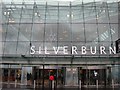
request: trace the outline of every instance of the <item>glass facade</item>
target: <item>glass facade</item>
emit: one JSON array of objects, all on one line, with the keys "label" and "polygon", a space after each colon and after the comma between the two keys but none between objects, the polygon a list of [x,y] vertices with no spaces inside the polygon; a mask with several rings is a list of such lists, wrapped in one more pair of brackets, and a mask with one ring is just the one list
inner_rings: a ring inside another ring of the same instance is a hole
[{"label": "glass facade", "polygon": [[[48,1],[30,0],[19,1],[13,0],[14,1],[7,0],[2,1],[2,41],[1,39],[3,51],[1,54],[3,58],[2,60],[3,76],[3,82],[8,81],[8,82],[17,80],[19,82],[26,84],[33,85],[33,80],[36,80],[37,86],[41,85],[43,86],[50,86],[49,76],[52,75],[56,76],[55,81],[56,86],[62,85],[71,86],[69,85],[78,86],[81,82],[81,85],[96,85],[96,79],[99,85],[110,85],[114,82],[116,84],[120,84],[120,63],[119,59],[120,55],[116,53],[115,46],[115,41],[119,39],[119,9],[120,3],[116,0],[108,0],[104,1],[98,0],[78,0],[71,2]],[[31,73],[33,77],[31,79]],[[90,78],[95,77],[92,79]]]},{"label": "glass facade", "polygon": [[[5,3],[3,2],[2,12],[3,18],[2,27],[3,25],[3,46],[4,46],[3,50],[3,54],[4,56],[9,55],[26,55],[31,56],[30,53],[30,47],[34,45],[38,51],[39,45],[44,52],[44,46],[48,47],[48,51],[50,51],[53,55],[53,51],[52,47],[65,46],[65,45],[69,46],[67,51],[70,51],[71,46],[75,45],[75,46],[79,47],[78,50],[79,51],[80,47],[84,45],[89,49],[87,49],[88,53],[84,56],[89,56],[91,46],[96,46],[97,48],[97,52],[94,56],[102,56],[99,51],[101,51],[99,47],[103,45],[103,46],[107,47],[111,46],[113,47],[115,44],[115,42],[118,38],[118,2],[96,2],[94,1],[90,3],[79,2],[75,3],[70,2],[64,5],[59,2],[55,3],[52,6],[49,2],[45,2],[41,4],[36,2],[30,4],[23,2],[21,4],[17,4],[13,2],[9,3]],[[105,56],[110,56],[109,52],[107,55],[102,55]],[[108,47],[105,51],[107,52],[108,51]]]}]

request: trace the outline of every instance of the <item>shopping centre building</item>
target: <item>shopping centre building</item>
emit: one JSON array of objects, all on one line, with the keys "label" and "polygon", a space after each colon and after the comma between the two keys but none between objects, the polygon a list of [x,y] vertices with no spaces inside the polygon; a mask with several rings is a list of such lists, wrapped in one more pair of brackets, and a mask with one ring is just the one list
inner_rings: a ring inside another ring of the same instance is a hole
[{"label": "shopping centre building", "polygon": [[120,53],[119,55],[120,49],[120,35],[119,24],[120,16],[119,18],[120,12],[119,14],[120,8],[120,2],[117,0],[57,0],[3,0],[2,5],[2,49],[2,63],[1,61],[2,67],[2,82],[8,82],[6,83],[16,82],[21,84],[33,86],[34,83],[36,87],[49,87],[50,83],[49,76],[53,75],[55,80],[55,87],[64,86],[78,86],[87,87],[94,86],[98,83],[98,87],[104,86],[119,85],[120,83]]}]

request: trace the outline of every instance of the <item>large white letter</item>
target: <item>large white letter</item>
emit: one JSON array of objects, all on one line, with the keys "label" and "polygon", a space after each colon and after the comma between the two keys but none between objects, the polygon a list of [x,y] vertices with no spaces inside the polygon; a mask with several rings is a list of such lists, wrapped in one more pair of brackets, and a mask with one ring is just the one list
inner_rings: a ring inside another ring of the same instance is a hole
[{"label": "large white letter", "polygon": [[111,55],[112,53],[115,54],[116,54],[116,47],[114,45],[114,51],[112,47],[109,47],[109,51]]},{"label": "large white letter", "polygon": [[86,54],[87,52],[86,51],[86,47],[84,46],[81,47],[82,51],[82,54]]},{"label": "large white letter", "polygon": [[51,54],[47,52],[47,47],[45,47],[45,54]]},{"label": "large white letter", "polygon": [[63,52],[64,54],[68,54],[68,46],[63,46]]},{"label": "large white letter", "polygon": [[35,54],[35,49],[34,51],[35,46],[31,46],[30,54]]},{"label": "large white letter", "polygon": [[40,55],[41,53],[41,47],[39,47],[39,51],[38,51]]},{"label": "large white letter", "polygon": [[90,47],[90,50],[91,54],[96,54],[96,47],[94,47],[94,53],[93,51],[93,47]]},{"label": "large white letter", "polygon": [[78,54],[77,51],[77,47],[76,46],[72,46],[72,54]]},{"label": "large white letter", "polygon": [[105,49],[105,47],[104,46],[100,46],[100,54],[104,54],[102,53],[106,54]]},{"label": "large white letter", "polygon": [[58,54],[60,47],[53,47],[55,54]]}]

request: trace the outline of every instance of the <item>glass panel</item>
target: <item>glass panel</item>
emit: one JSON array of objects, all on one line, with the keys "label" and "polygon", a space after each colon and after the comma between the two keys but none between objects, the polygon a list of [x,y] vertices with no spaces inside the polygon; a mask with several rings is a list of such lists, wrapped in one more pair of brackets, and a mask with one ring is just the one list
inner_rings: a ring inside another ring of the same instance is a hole
[{"label": "glass panel", "polygon": [[3,81],[8,81],[8,69],[4,69],[3,74]]},{"label": "glass panel", "polygon": [[17,24],[9,24],[8,27],[6,39],[6,41],[17,41],[18,35],[19,25]]},{"label": "glass panel", "polygon": [[[21,12],[20,15],[21,15],[21,21],[22,23],[32,23],[32,19],[34,15],[33,13],[33,9],[28,9],[26,7],[22,9],[22,12],[20,11]],[[22,14],[22,15],[21,14]]]},{"label": "glass panel", "polygon": [[[83,0],[83,3],[89,3],[94,2],[94,0]],[[96,0],[98,1],[100,0]]]},{"label": "glass panel", "polygon": [[58,33],[58,41],[67,41],[65,42],[70,41],[71,41],[71,35],[72,31],[70,25],[71,24],[66,24],[62,23],[64,24],[59,24]]},{"label": "glass panel", "polygon": [[34,22],[37,23],[44,23],[45,21],[45,12],[46,8],[45,10],[45,4],[44,6],[38,5],[37,4],[37,8],[35,12],[34,13]]},{"label": "glass panel", "polygon": [[44,24],[34,24],[33,26],[32,37],[32,41],[43,41],[44,33]]},{"label": "glass panel", "polygon": [[96,10],[94,6],[93,7],[94,3],[90,6],[88,6],[84,5],[84,15],[85,23],[96,23]]},{"label": "glass panel", "polygon": [[30,50],[30,43],[28,42],[18,42],[17,49],[17,54],[22,55],[29,55],[30,53],[29,54]]},{"label": "glass panel", "polygon": [[54,22],[54,23],[58,21],[58,7],[47,7],[46,16],[46,22],[50,22],[50,23]]},{"label": "glass panel", "polygon": [[6,24],[4,25],[2,25],[2,41],[5,41],[6,40],[6,36],[7,26]]},{"label": "glass panel", "polygon": [[70,8],[68,7],[59,7],[60,11],[59,12],[59,22],[69,22],[70,20]]},{"label": "glass panel", "polygon": [[83,11],[81,6],[79,5],[75,7],[73,6],[74,7],[70,7],[72,8],[71,13],[71,19],[73,23],[78,23],[78,22],[82,23],[83,21]]},{"label": "glass panel", "polygon": [[[98,25],[99,35],[99,40],[102,41],[111,41],[111,35],[110,28],[109,24],[100,24]],[[96,40],[97,40],[97,39],[96,38]]]},{"label": "glass panel", "polygon": [[19,36],[19,41],[30,41],[31,33],[31,28],[32,30],[31,26],[32,28],[32,24],[22,24],[20,25]]},{"label": "glass panel", "polygon": [[77,68],[70,67],[72,68],[66,68],[66,85],[71,86],[79,85],[78,84],[78,72]]},{"label": "glass panel", "polygon": [[45,40],[48,41],[57,41],[57,26],[59,25],[55,24],[46,24],[45,28],[46,26],[45,31]]},{"label": "glass panel", "polygon": [[120,65],[113,65],[112,68],[112,79],[113,79],[115,84],[119,84],[120,82]]},{"label": "glass panel", "polygon": [[111,0],[107,0],[107,3],[110,5],[108,6],[117,7],[118,3],[116,3],[120,0],[113,0],[115,1]]},{"label": "glass panel", "polygon": [[98,38],[97,25],[95,24],[85,24],[85,29],[86,37],[86,41],[93,41],[97,38]]},{"label": "glass panel", "polygon": [[11,42],[7,41],[5,44],[5,49],[4,54],[8,54],[6,55],[10,54],[8,55],[15,54],[16,54],[16,42]]},{"label": "glass panel", "polygon": [[118,24],[111,24],[111,30],[112,36],[112,40],[115,41],[118,39],[118,34],[119,36],[118,31]]},{"label": "glass panel", "polygon": [[[110,23],[118,23],[118,4],[116,2],[115,5],[114,4],[110,4],[111,6],[108,6],[109,8],[108,9],[109,10]],[[108,5],[109,5],[109,4]]]},{"label": "glass panel", "polygon": [[1,16],[2,14],[2,23],[8,22],[8,19],[9,15],[8,17],[9,11],[5,8],[7,7],[1,7],[3,8],[2,11]]},{"label": "glass panel", "polygon": [[109,23],[109,16],[108,18],[109,14],[106,4],[103,4],[103,7],[97,7],[97,13],[98,11],[97,16],[98,23]]},{"label": "glass panel", "polygon": [[84,33],[84,29],[83,24],[72,24],[72,39],[73,43],[75,41],[84,41],[85,39]]},{"label": "glass panel", "polygon": [[10,81],[15,81],[15,69],[11,69],[13,70],[10,70],[10,79],[9,77]]}]

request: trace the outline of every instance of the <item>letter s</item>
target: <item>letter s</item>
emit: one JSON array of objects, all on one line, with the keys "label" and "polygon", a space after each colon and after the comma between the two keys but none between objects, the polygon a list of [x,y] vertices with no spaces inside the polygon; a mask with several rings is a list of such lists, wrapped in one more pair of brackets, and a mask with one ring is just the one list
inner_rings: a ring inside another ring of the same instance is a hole
[{"label": "letter s", "polygon": [[35,46],[31,46],[30,54],[35,54],[35,49],[34,51]]}]

